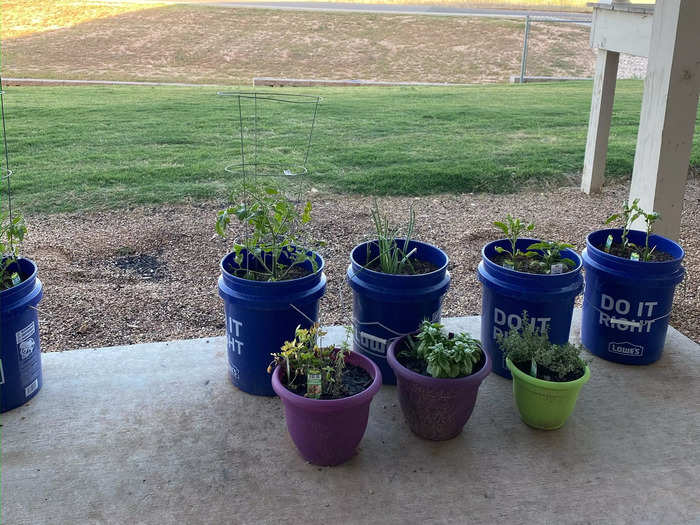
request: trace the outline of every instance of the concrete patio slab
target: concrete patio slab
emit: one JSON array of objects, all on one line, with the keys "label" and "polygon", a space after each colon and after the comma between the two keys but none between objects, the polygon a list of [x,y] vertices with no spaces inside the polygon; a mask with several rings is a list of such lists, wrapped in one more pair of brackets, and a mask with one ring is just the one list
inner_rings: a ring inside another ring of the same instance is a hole
[{"label": "concrete patio slab", "polygon": [[[513,405],[511,382],[492,374],[483,384],[474,413],[461,436],[444,443],[427,442],[412,435],[403,420],[394,387],[383,387],[373,402],[368,429],[356,456],[345,465],[326,469],[306,464],[298,455],[287,433],[279,399],[254,397],[240,392],[228,382],[224,337],[44,354],[44,389],[29,404],[2,415],[2,524],[158,523],[325,523],[684,523],[700,521],[700,387],[700,354],[698,345],[671,328],[662,360],[651,367],[623,366],[592,358],[592,378],[583,390],[574,414],[562,430],[550,432],[534,430],[521,423]],[[479,318],[448,319],[446,325],[479,335]],[[576,333],[581,313],[577,311],[572,332]],[[343,338],[343,330],[333,330],[329,336]]]}]

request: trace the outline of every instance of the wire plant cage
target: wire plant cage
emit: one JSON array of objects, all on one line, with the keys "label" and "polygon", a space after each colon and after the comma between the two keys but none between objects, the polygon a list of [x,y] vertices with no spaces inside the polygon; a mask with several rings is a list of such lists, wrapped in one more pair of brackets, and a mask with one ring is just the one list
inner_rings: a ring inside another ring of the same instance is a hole
[{"label": "wire plant cage", "polygon": [[274,177],[287,180],[284,185],[296,185],[297,193],[301,194],[303,181],[308,173],[308,163],[317,116],[322,97],[304,94],[259,92],[219,92],[218,95],[233,98],[232,108],[233,120],[237,122],[234,133],[234,139],[238,144],[237,150],[238,160],[226,166],[225,170],[245,182],[253,182],[259,177]]},{"label": "wire plant cage", "polygon": [[[11,179],[13,171],[10,168],[5,117],[5,105],[3,84],[2,77],[0,77],[0,115],[2,123],[2,142],[3,152],[0,162],[0,219],[4,224],[7,220],[9,225],[13,224],[14,215],[13,210]],[[14,252],[14,236],[9,234],[8,239],[10,252]],[[8,254],[0,254],[1,258]],[[5,195],[1,195],[4,191]]]}]

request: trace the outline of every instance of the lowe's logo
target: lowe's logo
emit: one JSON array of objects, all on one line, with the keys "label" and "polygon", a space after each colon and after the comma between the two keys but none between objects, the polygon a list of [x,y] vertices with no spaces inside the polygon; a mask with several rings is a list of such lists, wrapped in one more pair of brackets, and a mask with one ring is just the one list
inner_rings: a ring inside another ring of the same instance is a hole
[{"label": "lowe's logo", "polygon": [[612,353],[634,357],[640,357],[643,355],[644,347],[627,342],[619,343],[611,342],[608,346],[608,351]]}]

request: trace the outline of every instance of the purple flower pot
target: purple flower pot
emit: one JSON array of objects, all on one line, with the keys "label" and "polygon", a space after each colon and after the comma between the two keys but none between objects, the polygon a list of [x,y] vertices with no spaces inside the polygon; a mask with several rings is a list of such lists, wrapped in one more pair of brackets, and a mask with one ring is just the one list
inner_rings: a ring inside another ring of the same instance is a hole
[{"label": "purple flower pot", "polygon": [[321,400],[308,398],[292,393],[282,384],[280,376],[282,372],[281,366],[276,368],[272,377],[272,387],[284,404],[287,428],[302,457],[312,464],[323,466],[337,465],[348,461],[353,455],[365,432],[368,420],[370,403],[382,385],[381,374],[378,367],[369,359],[352,351],[347,357],[346,362],[363,368],[369,373],[373,380],[369,387],[356,395],[336,400]]},{"label": "purple flower pot", "polygon": [[438,441],[451,439],[459,435],[470,416],[475,405],[479,387],[492,368],[492,360],[487,351],[483,351],[485,362],[481,369],[467,377],[459,378],[434,378],[417,373],[403,366],[396,358],[395,351],[406,336],[395,340],[390,344],[387,354],[387,359],[397,378],[397,386],[401,408],[411,430],[421,438]]}]

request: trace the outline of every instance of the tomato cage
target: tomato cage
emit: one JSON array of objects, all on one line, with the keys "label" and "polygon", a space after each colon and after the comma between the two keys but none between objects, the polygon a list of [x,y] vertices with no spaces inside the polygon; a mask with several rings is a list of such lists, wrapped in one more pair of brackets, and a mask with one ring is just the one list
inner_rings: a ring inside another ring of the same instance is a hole
[{"label": "tomato cage", "polygon": [[[226,171],[249,182],[258,177],[275,177],[295,180],[301,187],[301,178],[309,172],[307,167],[318,110],[323,97],[312,95],[284,93],[260,92],[219,92],[218,95],[233,98],[233,121],[238,124],[233,136],[238,143],[237,152],[239,159],[225,167]],[[285,186],[292,181],[282,182]]]}]

